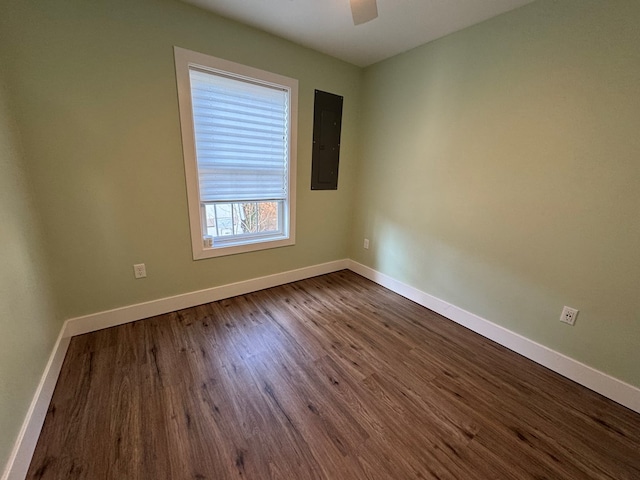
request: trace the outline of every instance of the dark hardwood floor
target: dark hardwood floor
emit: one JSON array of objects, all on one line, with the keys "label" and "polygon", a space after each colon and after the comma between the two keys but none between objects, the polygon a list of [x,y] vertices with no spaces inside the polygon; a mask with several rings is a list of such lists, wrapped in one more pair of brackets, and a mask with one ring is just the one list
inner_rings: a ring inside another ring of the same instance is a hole
[{"label": "dark hardwood floor", "polygon": [[343,271],[73,338],[47,416],[28,475],[29,479],[413,479],[640,479],[640,416],[353,273]]}]

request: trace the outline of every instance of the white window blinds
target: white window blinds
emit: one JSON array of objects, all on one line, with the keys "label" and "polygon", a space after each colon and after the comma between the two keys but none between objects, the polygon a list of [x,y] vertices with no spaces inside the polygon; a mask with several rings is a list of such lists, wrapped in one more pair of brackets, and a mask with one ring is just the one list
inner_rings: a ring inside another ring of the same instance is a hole
[{"label": "white window blinds", "polygon": [[263,200],[285,200],[287,196],[287,173],[288,157],[287,132],[289,100],[289,90],[189,67],[196,152],[201,202],[237,202]]}]

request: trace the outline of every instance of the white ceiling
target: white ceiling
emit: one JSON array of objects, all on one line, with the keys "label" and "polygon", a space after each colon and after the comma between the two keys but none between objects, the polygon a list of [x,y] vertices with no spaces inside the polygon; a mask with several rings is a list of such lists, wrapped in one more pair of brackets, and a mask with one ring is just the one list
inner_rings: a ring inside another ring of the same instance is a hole
[{"label": "white ceiling", "polygon": [[252,26],[359,66],[366,66],[490,18],[532,2],[534,0],[378,0],[378,18],[357,26],[353,24],[349,0],[182,0],[212,11],[217,14]]}]

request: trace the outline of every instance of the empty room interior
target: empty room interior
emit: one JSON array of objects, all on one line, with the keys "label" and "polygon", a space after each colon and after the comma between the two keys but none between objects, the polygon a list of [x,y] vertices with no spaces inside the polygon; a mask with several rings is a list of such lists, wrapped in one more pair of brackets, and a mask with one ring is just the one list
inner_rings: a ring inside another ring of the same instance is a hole
[{"label": "empty room interior", "polygon": [[265,0],[3,0],[0,4],[0,467],[1,479],[640,479],[640,3],[636,0],[429,0],[425,2]]}]

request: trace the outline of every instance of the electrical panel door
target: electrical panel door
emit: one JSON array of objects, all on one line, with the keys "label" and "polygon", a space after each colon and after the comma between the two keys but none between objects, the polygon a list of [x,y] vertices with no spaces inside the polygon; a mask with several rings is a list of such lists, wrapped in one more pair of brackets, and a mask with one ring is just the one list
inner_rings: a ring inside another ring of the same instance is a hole
[{"label": "electrical panel door", "polygon": [[315,90],[314,113],[312,168],[311,190],[337,190],[341,131],[341,124],[343,97],[322,91]]}]

